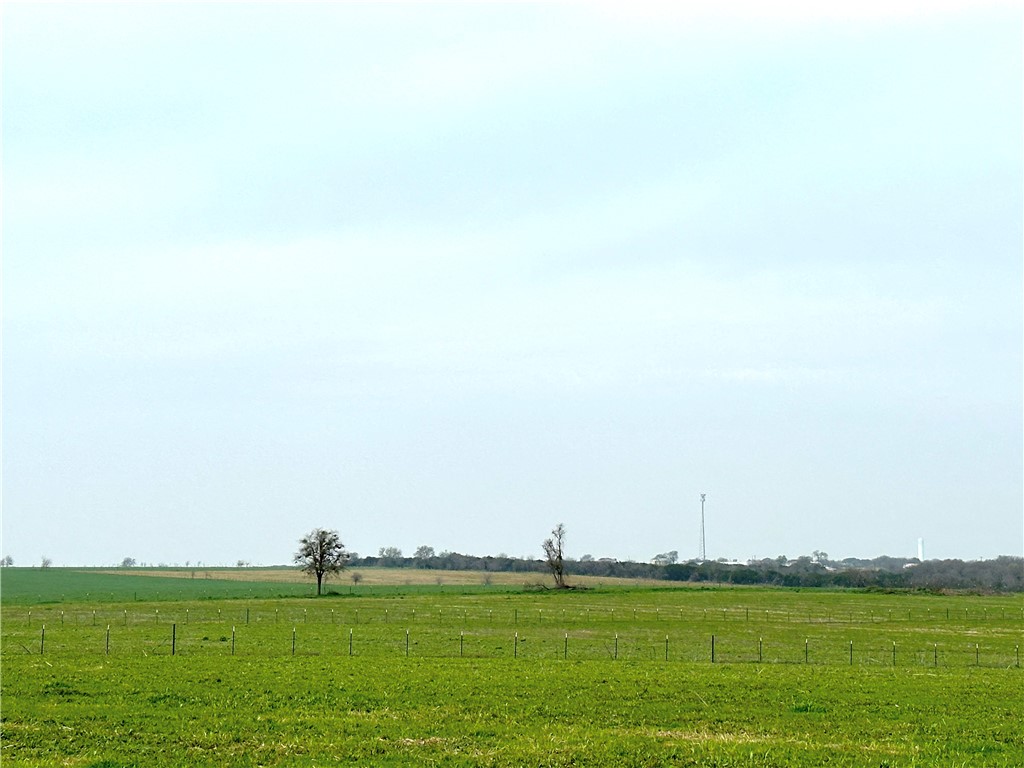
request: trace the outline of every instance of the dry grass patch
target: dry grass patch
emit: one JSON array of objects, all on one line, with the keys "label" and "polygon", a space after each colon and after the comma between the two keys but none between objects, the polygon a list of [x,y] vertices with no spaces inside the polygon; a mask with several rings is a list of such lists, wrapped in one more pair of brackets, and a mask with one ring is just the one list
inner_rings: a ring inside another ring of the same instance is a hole
[{"label": "dry grass patch", "polygon": [[[490,585],[523,588],[553,588],[549,575],[538,572],[498,572],[469,570],[461,571],[410,568],[354,567],[325,580],[325,588],[336,590],[341,587],[391,586],[477,586]],[[95,573],[182,579],[211,579],[244,582],[279,583],[312,583],[311,576],[295,568],[140,568],[99,570]],[[673,583],[660,580],[619,578],[569,575],[570,585],[588,588],[598,588],[604,586],[668,586]]]}]

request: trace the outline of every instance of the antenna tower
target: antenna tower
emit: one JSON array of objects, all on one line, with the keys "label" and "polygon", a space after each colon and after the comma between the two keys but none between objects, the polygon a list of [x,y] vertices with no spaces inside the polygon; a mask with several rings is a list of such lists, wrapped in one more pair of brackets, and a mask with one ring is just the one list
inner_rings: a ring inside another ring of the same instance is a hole
[{"label": "antenna tower", "polygon": [[700,493],[701,511],[700,542],[700,548],[699,561],[703,563],[706,559],[705,536],[705,520],[704,509],[706,493]]}]

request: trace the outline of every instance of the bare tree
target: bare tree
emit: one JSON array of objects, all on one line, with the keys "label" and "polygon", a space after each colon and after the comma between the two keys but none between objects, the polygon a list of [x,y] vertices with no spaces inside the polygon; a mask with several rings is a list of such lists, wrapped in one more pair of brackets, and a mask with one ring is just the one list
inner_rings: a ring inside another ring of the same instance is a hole
[{"label": "bare tree", "polygon": [[658,565],[670,565],[678,563],[678,550],[673,550],[668,552],[657,554],[652,560],[653,564]]},{"label": "bare tree", "polygon": [[552,531],[552,537],[545,540],[542,545],[548,567],[554,579],[556,588],[563,588],[567,587],[565,579],[563,551],[566,532],[564,524],[560,523]]},{"label": "bare tree", "polygon": [[52,565],[52,559],[44,555],[41,560],[41,568],[50,568]]},{"label": "bare tree", "polygon": [[300,540],[300,547],[294,557],[294,562],[305,572],[315,576],[317,581],[317,596],[321,594],[323,577],[344,570],[349,558],[337,531],[315,528]]},{"label": "bare tree", "polygon": [[9,567],[13,566],[14,562],[13,558],[9,555],[5,555],[0,562],[0,567]]}]

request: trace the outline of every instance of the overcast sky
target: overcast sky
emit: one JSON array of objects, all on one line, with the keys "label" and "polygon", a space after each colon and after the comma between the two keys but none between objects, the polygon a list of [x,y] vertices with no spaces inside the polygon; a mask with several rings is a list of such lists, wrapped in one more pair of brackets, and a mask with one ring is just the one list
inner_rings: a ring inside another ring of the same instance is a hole
[{"label": "overcast sky", "polygon": [[643,560],[675,548],[684,560],[699,554],[700,493],[707,493],[707,556],[743,559],[828,552],[831,557],[914,556],[922,536],[927,557],[985,558],[1022,552],[1022,21],[1019,3],[927,2],[656,5],[3,4],[3,552],[20,564],[113,564],[128,556],[151,563],[285,563],[311,527],[337,528],[350,549],[369,555],[384,546],[534,556],[555,523],[566,523],[568,554]]}]

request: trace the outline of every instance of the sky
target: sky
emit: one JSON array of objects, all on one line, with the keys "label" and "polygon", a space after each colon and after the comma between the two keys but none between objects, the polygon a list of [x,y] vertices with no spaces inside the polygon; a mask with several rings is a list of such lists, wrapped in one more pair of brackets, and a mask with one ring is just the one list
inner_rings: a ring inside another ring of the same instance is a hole
[{"label": "sky", "polygon": [[566,555],[641,560],[675,549],[683,560],[698,556],[703,492],[707,558],[915,556],[922,537],[926,558],[986,558],[1023,552],[1022,6],[1012,2],[584,4],[5,3],[2,10],[3,318],[2,552],[19,565],[111,565],[127,557],[153,564],[285,564],[312,527],[336,528],[349,549],[366,556],[386,547],[534,557],[557,522],[567,527]]}]

